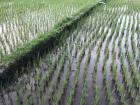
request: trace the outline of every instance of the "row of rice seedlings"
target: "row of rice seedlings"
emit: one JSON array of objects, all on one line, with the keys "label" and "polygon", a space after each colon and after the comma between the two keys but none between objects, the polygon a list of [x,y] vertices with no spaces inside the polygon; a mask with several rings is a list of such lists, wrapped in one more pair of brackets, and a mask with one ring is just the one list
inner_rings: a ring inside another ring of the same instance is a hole
[{"label": "row of rice seedlings", "polygon": [[136,60],[137,66],[140,70],[139,65],[140,67],[140,56],[139,58],[140,52],[139,53],[140,49],[140,31],[139,27],[140,21],[139,20],[140,12],[137,11],[137,15],[136,18],[137,22],[136,29],[137,39],[134,40],[138,40],[135,42],[137,42],[136,45],[137,43],[136,48]]},{"label": "row of rice seedlings", "polygon": [[107,102],[108,105],[113,105],[114,101],[113,103],[114,98],[113,100],[113,94],[111,90],[110,86],[107,80],[107,68],[108,70],[107,66],[107,62],[106,62],[109,56],[109,50],[107,50],[105,54],[106,54],[104,59],[103,70],[103,83],[105,91]]},{"label": "row of rice seedlings", "polygon": [[128,105],[128,100],[126,98],[124,93],[125,93],[124,87],[120,82],[118,78],[117,68],[115,64],[115,57],[116,53],[114,52],[113,51],[112,65],[112,69],[113,81],[116,88],[115,90],[121,104],[126,105]]},{"label": "row of rice seedlings", "polygon": [[[131,73],[131,77],[133,80],[134,85],[135,84],[137,89],[139,89],[140,84],[139,77],[139,71],[136,65],[136,62],[132,59],[134,59],[130,53],[129,51],[128,54],[128,62],[130,66],[130,68],[132,72]],[[128,50],[128,45],[127,48]]]},{"label": "row of rice seedlings", "polygon": [[[137,27],[138,27],[138,23],[137,22],[138,19],[136,18],[136,15],[137,15],[135,12],[133,13],[133,28],[132,28],[132,33],[131,33],[132,35],[131,35],[131,46],[132,46],[132,54],[133,54],[133,56],[135,59],[136,60],[136,64],[138,68],[139,62],[138,60],[139,60],[138,39],[135,39],[135,36],[137,35],[137,38],[138,38],[139,34],[137,34]],[[136,19],[137,19],[137,20]],[[137,45],[136,44],[137,44]]]},{"label": "row of rice seedlings", "polygon": [[[121,48],[121,44],[124,34],[125,26],[127,21],[126,20],[126,15],[125,18],[123,25],[123,28],[121,29],[118,41],[118,47]],[[119,55],[120,55],[120,54],[119,53]]]},{"label": "row of rice seedlings", "polygon": [[83,87],[81,96],[80,101],[80,105],[85,105],[86,103],[85,98],[86,100],[87,94],[87,90],[88,92],[87,85],[88,82],[87,81],[88,72],[87,74],[88,70],[88,66],[90,61],[90,57],[91,49],[92,48],[88,49],[86,56],[86,58],[84,59],[86,59],[83,72],[83,80],[82,80],[84,84],[83,83]]},{"label": "row of rice seedlings", "polygon": [[[99,104],[99,90],[96,82],[97,76],[96,78],[97,74],[97,67],[99,55],[99,53],[96,53],[95,61],[94,65],[93,78],[93,86],[94,94],[94,98],[93,96],[94,102],[93,103],[94,105]],[[98,46],[98,48],[99,48],[99,47]]]},{"label": "row of rice seedlings", "polygon": [[[103,60],[103,64],[102,69],[103,81],[102,79],[103,83],[103,87],[104,86],[102,90],[103,91],[104,89],[105,94],[105,98],[107,101],[107,103],[110,103],[111,100],[109,99],[108,94],[109,94],[107,90],[107,81],[106,76],[107,78],[107,72],[106,68],[107,60],[109,56],[109,51],[106,49],[108,49],[107,45],[108,46],[109,41],[108,41],[105,46],[105,48],[104,55],[105,53]],[[108,39],[109,39],[109,38],[108,37]]]},{"label": "row of rice seedlings", "polygon": [[132,52],[134,59],[136,56],[136,50],[134,37],[136,31],[135,28],[135,21],[136,21],[134,17],[134,13],[133,16],[133,23],[132,27],[131,40]]}]

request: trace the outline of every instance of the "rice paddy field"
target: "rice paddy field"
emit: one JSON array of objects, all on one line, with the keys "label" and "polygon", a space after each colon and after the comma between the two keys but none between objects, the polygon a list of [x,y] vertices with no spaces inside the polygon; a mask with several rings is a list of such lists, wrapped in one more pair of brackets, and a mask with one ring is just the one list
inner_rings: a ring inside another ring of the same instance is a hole
[{"label": "rice paddy field", "polygon": [[[60,44],[41,57],[38,55],[36,60],[33,64],[21,69],[22,72],[26,69],[27,72],[22,75],[23,76],[18,77],[18,72],[17,75],[18,79],[5,89],[2,85],[1,87],[2,89],[0,93],[0,105],[140,105],[140,0],[109,0],[105,3],[101,2],[102,5],[97,7],[85,18],[77,23],[78,25],[73,29],[66,30],[62,33],[69,36],[65,39],[60,40]],[[16,5],[15,9],[20,8],[21,14],[14,12],[12,14],[13,9],[2,9],[7,5],[12,6],[14,2],[12,0],[7,2],[3,1],[1,7],[1,12],[6,13],[1,18],[0,36],[1,41],[1,51],[2,55],[9,53],[17,47],[18,43],[22,44],[23,43],[31,40],[36,37],[36,34],[47,32],[57,22],[64,16],[69,16],[88,4],[93,3],[92,1],[87,2],[83,0],[79,0],[71,1],[66,0],[67,6],[58,3],[54,10],[53,9],[54,7],[49,6],[49,11],[45,4],[41,6],[39,10],[34,10],[40,5],[35,4],[29,8],[33,10],[33,12],[29,13],[25,11],[19,7],[20,2]],[[46,2],[50,3],[55,1],[54,0],[50,1],[44,0],[42,2]],[[14,36],[12,41],[10,35]],[[60,11],[61,12],[57,12],[56,8]],[[98,1],[94,1],[95,4]],[[44,8],[44,7],[46,7],[46,12]],[[12,22],[11,17],[6,16],[12,16]],[[6,18],[6,24],[4,21]],[[59,10],[58,8],[62,6]],[[8,19],[10,18],[10,22]]]},{"label": "rice paddy field", "polygon": [[8,54],[9,54],[16,49],[21,46],[28,42],[29,42],[35,38],[37,38],[40,34],[44,34],[48,32],[53,26],[65,17],[69,17],[73,14],[79,11],[79,10],[92,3],[95,3],[95,5],[97,1],[95,0],[92,2],[92,0],[87,0],[89,1],[85,2],[86,0],[61,0],[19,0],[1,0],[0,3],[0,49],[0,61],[2,61],[1,59]]}]

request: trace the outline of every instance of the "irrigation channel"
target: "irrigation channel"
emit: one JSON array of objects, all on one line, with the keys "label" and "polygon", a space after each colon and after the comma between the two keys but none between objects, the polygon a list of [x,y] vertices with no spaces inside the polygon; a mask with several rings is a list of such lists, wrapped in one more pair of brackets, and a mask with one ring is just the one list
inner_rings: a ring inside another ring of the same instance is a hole
[{"label": "irrigation channel", "polygon": [[86,20],[78,23],[79,24],[74,31],[70,32],[67,31],[63,34],[72,34],[66,40],[62,40],[62,45],[49,52],[43,59],[38,58],[38,63],[35,62],[33,66],[28,68],[31,72],[22,76],[11,86],[7,89],[4,89],[0,94],[0,105],[65,105],[140,105],[140,13],[139,9],[133,8],[134,5],[130,5],[126,3],[122,3],[118,4],[114,2],[109,2],[105,5],[98,7],[91,15],[86,18]]}]

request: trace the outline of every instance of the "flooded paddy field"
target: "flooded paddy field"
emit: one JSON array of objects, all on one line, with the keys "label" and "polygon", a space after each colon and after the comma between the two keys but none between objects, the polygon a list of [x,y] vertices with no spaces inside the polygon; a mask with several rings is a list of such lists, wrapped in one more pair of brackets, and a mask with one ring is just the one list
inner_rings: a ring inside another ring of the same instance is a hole
[{"label": "flooded paddy field", "polygon": [[31,71],[23,75],[8,88],[1,91],[0,96],[0,105],[139,105],[140,103],[140,11],[138,3],[140,4],[137,0],[137,7],[135,4],[135,0],[111,0],[103,5],[97,8],[84,21],[78,23],[77,27],[71,32],[67,31],[64,32],[65,35],[70,34],[66,40],[62,40],[62,43],[44,56],[43,58],[38,58],[38,62],[35,62],[33,66],[29,66],[28,68],[22,68]]}]

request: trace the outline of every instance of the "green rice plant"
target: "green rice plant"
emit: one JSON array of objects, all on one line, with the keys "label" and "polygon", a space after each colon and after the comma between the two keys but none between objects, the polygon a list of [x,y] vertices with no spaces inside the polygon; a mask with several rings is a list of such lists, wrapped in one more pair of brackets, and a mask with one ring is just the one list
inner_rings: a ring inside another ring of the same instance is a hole
[{"label": "green rice plant", "polygon": [[104,69],[103,72],[104,70],[103,75],[103,80],[105,92],[107,97],[107,101],[108,105],[112,105],[113,103],[113,99],[112,92],[110,88],[109,83],[108,83],[106,78],[107,76],[107,67],[105,65],[103,69]]},{"label": "green rice plant", "polygon": [[97,95],[94,96],[94,100],[93,105],[98,105],[100,101],[100,99],[99,88],[96,84],[95,89],[95,94]]},{"label": "green rice plant", "polygon": [[132,49],[132,53],[135,59],[136,56],[136,53],[135,48],[136,50],[135,46],[134,35],[134,33],[135,35],[134,30],[131,35],[131,43]]},{"label": "green rice plant", "polygon": [[91,51],[89,48],[86,56],[86,63],[84,67],[84,69],[83,73],[84,71],[83,76],[83,84],[84,82],[83,87],[82,94],[80,100],[80,105],[85,105],[86,103],[85,99],[87,96],[87,90],[88,92],[87,85],[87,81],[88,83],[87,78],[88,74],[87,76],[88,72],[88,67],[90,60],[90,55]]}]

